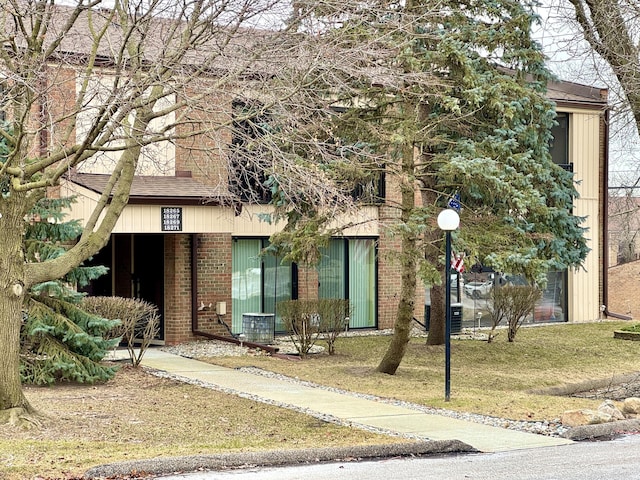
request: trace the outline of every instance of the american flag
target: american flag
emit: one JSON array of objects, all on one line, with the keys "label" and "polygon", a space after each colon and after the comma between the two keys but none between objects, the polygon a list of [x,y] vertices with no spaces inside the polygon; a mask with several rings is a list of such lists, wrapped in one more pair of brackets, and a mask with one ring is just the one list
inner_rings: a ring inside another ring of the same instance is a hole
[{"label": "american flag", "polygon": [[463,273],[465,269],[464,264],[464,253],[462,254],[458,254],[452,253],[451,262],[451,267],[460,273]]}]

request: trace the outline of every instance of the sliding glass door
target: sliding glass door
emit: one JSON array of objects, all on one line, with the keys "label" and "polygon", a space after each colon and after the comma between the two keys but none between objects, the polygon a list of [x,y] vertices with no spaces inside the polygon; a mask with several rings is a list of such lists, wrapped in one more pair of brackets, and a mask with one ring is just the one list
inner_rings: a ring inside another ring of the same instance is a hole
[{"label": "sliding glass door", "polygon": [[336,298],[349,299],[352,309],[349,325],[350,328],[368,328],[377,326],[376,295],[376,252],[374,239],[333,239],[323,251],[322,259],[318,269],[319,281],[319,298]]},{"label": "sliding glass door", "polygon": [[[271,255],[260,255],[264,248],[268,246],[268,239],[238,239],[233,240],[232,257],[232,332],[237,333],[242,332],[242,316],[246,313],[276,313],[276,306],[279,301],[290,299],[292,295],[292,269],[289,263],[285,264],[278,258]],[[283,329],[280,320],[276,317],[276,332]]]}]

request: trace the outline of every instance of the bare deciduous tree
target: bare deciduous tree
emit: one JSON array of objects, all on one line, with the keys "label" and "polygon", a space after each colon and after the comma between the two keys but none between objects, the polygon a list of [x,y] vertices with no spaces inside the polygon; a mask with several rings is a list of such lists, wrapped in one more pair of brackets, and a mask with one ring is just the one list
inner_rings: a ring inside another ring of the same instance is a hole
[{"label": "bare deciduous tree", "polygon": [[[0,237],[3,243],[0,258],[0,421],[20,422],[34,413],[21,391],[19,372],[19,337],[25,293],[32,285],[59,278],[103,247],[128,200],[130,188],[135,173],[162,173],[175,145],[187,150],[231,126],[228,95],[246,79],[253,79],[253,88],[260,90],[259,77],[273,75],[282,43],[274,29],[267,34],[257,28],[282,17],[288,5],[278,0],[179,0],[175,1],[83,0],[68,3],[43,0],[6,0],[0,13],[0,65],[3,119],[0,136],[7,148],[0,164]],[[24,217],[33,205],[65,177],[77,171],[92,172],[99,169],[111,175],[77,243],[66,254],[49,261],[28,263],[24,254]],[[226,193],[226,181],[220,193]]]}]

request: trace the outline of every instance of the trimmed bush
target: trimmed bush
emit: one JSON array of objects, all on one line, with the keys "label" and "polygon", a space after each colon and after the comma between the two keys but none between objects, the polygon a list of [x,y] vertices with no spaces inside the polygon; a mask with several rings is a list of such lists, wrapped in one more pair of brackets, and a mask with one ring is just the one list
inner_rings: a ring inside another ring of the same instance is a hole
[{"label": "trimmed bush", "polygon": [[110,337],[121,337],[125,343],[133,366],[138,367],[151,341],[158,335],[160,319],[157,306],[139,299],[116,297],[85,297],[82,302],[82,308],[89,312],[107,319],[120,319],[120,324],[109,332]]},{"label": "trimmed bush", "polygon": [[278,311],[297,351],[303,357],[307,355],[318,339],[322,334],[327,342],[329,354],[335,354],[335,341],[340,333],[347,329],[350,309],[349,300],[337,299],[321,299],[317,300],[289,300],[278,303]]},{"label": "trimmed bush", "polygon": [[534,310],[536,303],[541,297],[541,293],[540,289],[534,286],[524,285],[508,285],[500,287],[496,287],[492,289],[491,298],[489,309],[492,321],[492,327],[489,336],[489,343],[495,338],[494,331],[497,326],[505,319],[508,326],[508,341],[513,342],[519,328],[524,321]]}]

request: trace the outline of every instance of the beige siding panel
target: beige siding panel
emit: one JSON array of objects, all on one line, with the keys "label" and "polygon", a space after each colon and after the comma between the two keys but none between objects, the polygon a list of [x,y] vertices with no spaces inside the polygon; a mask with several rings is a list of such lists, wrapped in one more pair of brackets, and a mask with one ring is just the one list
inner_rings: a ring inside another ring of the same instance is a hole
[{"label": "beige siding panel", "polygon": [[[240,215],[234,216],[233,208],[210,206],[182,206],[183,222],[181,231],[176,233],[231,233],[236,236],[269,236],[283,227],[283,223],[272,224],[262,220],[259,215],[273,211],[270,206],[244,206]],[[169,203],[165,205],[128,205],[124,210],[112,233],[169,233],[161,231],[161,207],[175,207]],[[78,219],[84,224],[91,215],[99,197],[96,193],[76,184],[64,182],[61,189],[61,196],[76,196],[78,201],[72,206],[69,219]],[[343,225],[348,222],[355,225],[345,230],[344,234],[352,236],[378,236],[377,207],[365,207],[342,222]]]},{"label": "beige siding panel", "polygon": [[[112,233],[226,233],[231,232],[233,221],[233,210],[227,207],[207,206],[182,206],[182,230],[178,232],[163,232],[161,222],[161,207],[174,207],[175,205],[169,204],[165,205],[130,205],[126,206]],[[76,195],[78,201],[72,206],[69,219],[79,219],[84,225],[91,215],[97,203],[97,194],[75,184],[66,183],[62,185],[61,196],[67,196]]]},{"label": "beige siding panel", "polygon": [[90,217],[96,205],[99,198],[99,195],[85,188],[73,183],[62,181],[61,184],[60,193],[61,197],[76,197],[76,202],[72,205],[67,220],[79,220],[83,226]]},{"label": "beige siding panel", "polygon": [[567,111],[571,112],[570,129],[570,160],[573,164],[574,175],[579,196],[575,203],[574,214],[586,218],[583,226],[587,228],[585,234],[590,251],[582,268],[570,270],[568,282],[569,301],[569,319],[573,322],[595,321],[600,317],[599,290],[600,265],[598,252],[600,251],[599,236],[601,221],[599,217],[599,151],[600,134],[599,129],[600,112],[575,109]]},{"label": "beige siding panel", "polygon": [[[352,215],[348,216],[346,219],[342,219],[342,224],[349,224],[354,225],[344,230],[344,235],[349,236],[379,236],[379,221],[378,208],[373,206],[368,206],[360,209]],[[334,223],[336,224],[340,224],[340,220]]]},{"label": "beige siding panel", "polygon": [[232,221],[232,210],[228,208],[211,206],[179,206],[182,210],[182,230],[175,232],[162,231],[161,212],[161,207],[175,207],[176,205],[166,204],[168,205],[128,205],[123,212],[112,233],[164,233],[168,234],[175,233],[227,233],[231,231]]},{"label": "beige siding panel", "polygon": [[571,129],[570,158],[574,166],[575,178],[577,182],[576,186],[581,199],[598,199],[599,193],[599,114],[592,112],[590,113],[574,113],[571,118]]},{"label": "beige siding panel", "polygon": [[281,229],[285,225],[282,223],[273,224],[262,219],[261,215],[268,215],[273,212],[273,208],[267,205],[243,205],[241,213],[234,218],[232,231],[232,235],[237,236],[246,236],[267,237]]},{"label": "beige siding panel", "polygon": [[[261,215],[269,214],[273,212],[273,208],[267,205],[251,205],[247,206],[243,206],[242,213],[234,219],[233,236],[253,236],[266,237],[271,235],[285,227],[283,222],[272,224],[261,219]],[[342,225],[351,224],[355,226],[347,228],[344,232],[344,235],[353,236],[378,236],[379,232],[378,223],[378,211],[376,207],[371,206],[369,207],[364,207],[354,214],[348,217],[338,219],[331,224],[331,227]]]},{"label": "beige siding panel", "polygon": [[600,316],[599,293],[599,276],[600,266],[598,253],[601,247],[598,240],[599,222],[598,213],[599,209],[598,200],[593,200],[580,199],[576,202],[575,215],[587,217],[584,225],[589,229],[585,232],[590,250],[582,268],[570,270],[568,290],[569,294],[569,317],[572,322],[584,322],[597,320]]}]

